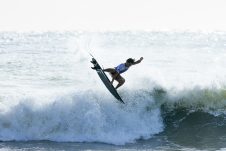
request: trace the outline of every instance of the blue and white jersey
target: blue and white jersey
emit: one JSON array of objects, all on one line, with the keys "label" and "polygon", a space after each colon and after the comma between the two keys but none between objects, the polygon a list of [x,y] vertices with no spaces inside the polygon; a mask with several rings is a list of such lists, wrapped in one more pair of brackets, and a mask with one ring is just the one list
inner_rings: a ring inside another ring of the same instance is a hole
[{"label": "blue and white jersey", "polygon": [[129,68],[130,67],[126,67],[125,64],[126,63],[123,63],[121,64],[116,67],[115,68],[116,71],[120,74],[128,70]]}]

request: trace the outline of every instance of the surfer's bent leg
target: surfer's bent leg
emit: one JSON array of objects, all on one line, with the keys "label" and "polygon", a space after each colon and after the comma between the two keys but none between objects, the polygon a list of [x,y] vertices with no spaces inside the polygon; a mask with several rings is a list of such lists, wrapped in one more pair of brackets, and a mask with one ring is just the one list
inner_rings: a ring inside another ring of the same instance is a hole
[{"label": "surfer's bent leg", "polygon": [[113,68],[108,68],[103,70],[105,73],[105,71],[108,72],[113,73],[117,71]]},{"label": "surfer's bent leg", "polygon": [[117,72],[114,68],[109,68],[102,70],[105,72],[109,72],[112,78],[111,83],[112,85],[115,79],[116,79],[119,74]]},{"label": "surfer's bent leg", "polygon": [[114,88],[116,89],[123,85],[125,83],[125,79],[120,75],[115,79],[119,82],[118,85]]}]

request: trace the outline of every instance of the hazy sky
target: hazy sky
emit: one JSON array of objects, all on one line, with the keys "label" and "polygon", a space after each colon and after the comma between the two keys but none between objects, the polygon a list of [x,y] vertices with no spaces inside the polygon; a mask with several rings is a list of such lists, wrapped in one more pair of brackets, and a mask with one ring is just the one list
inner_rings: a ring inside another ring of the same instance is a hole
[{"label": "hazy sky", "polygon": [[0,0],[0,30],[76,30],[133,30],[157,30],[162,29],[185,30],[189,29],[196,30],[226,30],[226,0]]}]

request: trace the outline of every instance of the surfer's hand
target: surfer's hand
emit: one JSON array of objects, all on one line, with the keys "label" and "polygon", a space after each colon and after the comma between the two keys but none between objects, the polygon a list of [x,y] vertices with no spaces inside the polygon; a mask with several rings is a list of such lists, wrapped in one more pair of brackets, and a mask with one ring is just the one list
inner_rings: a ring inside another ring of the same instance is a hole
[{"label": "surfer's hand", "polygon": [[143,57],[141,57],[140,60],[141,62],[143,59]]}]

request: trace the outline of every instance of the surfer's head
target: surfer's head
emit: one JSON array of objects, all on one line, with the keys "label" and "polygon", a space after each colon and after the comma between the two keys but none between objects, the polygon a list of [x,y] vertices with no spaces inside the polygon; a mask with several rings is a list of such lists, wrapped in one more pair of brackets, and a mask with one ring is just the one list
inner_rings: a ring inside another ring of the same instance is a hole
[{"label": "surfer's head", "polygon": [[134,63],[135,61],[135,59],[130,58],[126,60],[126,63]]},{"label": "surfer's head", "polygon": [[131,65],[135,62],[135,59],[130,58],[126,60],[126,64],[130,66]]}]

